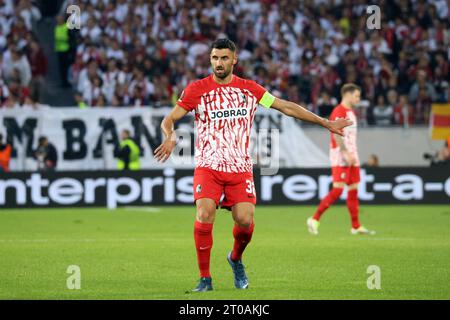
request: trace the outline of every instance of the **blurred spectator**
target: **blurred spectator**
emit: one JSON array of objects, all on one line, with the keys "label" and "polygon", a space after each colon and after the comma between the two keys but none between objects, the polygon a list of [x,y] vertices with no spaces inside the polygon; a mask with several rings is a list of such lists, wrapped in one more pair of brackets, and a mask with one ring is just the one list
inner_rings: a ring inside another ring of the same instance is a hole
[{"label": "blurred spectator", "polygon": [[33,39],[29,45],[28,59],[30,63],[32,76],[30,86],[30,94],[31,98],[35,101],[41,101],[43,87],[44,85],[44,79],[47,72],[48,62],[43,50],[40,46],[37,40]]},{"label": "blurred spectator", "polygon": [[117,61],[114,59],[109,59],[106,72],[103,75],[103,91],[108,101],[112,101],[115,89],[117,84],[124,84],[126,80],[126,76],[124,72],[120,70],[117,66]]},{"label": "blurred spectator", "polygon": [[450,138],[445,141],[444,145],[441,150],[440,149],[437,156],[437,160],[443,163],[450,163],[450,146],[449,144]]},{"label": "blurred spectator", "polygon": [[53,144],[49,142],[47,137],[41,136],[38,140],[38,147],[34,153],[34,157],[38,162],[38,170],[51,171],[56,169],[58,157],[56,149]]},{"label": "blurred spectator", "polygon": [[111,106],[114,107],[119,107],[123,105],[122,98],[121,100],[117,94],[114,94],[111,101]]},{"label": "blurred spectator", "polygon": [[11,157],[11,153],[12,149],[11,145],[7,141],[3,141],[3,136],[4,135],[0,134],[0,173],[3,172],[9,172],[9,164]]},{"label": "blurred spectator", "polygon": [[394,89],[392,89],[387,92],[387,101],[388,105],[394,108],[395,106],[398,102],[398,94],[396,90]]},{"label": "blurred spectator", "polygon": [[[29,96],[29,88],[21,85],[19,80],[19,76],[17,70],[16,70],[14,78],[15,79],[11,81],[9,85],[9,93],[7,101],[5,103],[11,102],[14,101],[14,106],[19,106],[25,101],[25,98]],[[7,106],[12,107],[13,105],[10,104]]]},{"label": "blurred spectator", "polygon": [[423,70],[419,70],[417,73],[417,80],[412,85],[409,92],[409,100],[415,107],[416,115],[415,120],[419,123],[423,123],[427,116],[431,102],[436,101],[437,95],[434,87],[431,83],[427,81],[427,73]]},{"label": "blurred spectator", "polygon": [[18,108],[21,106],[19,98],[14,94],[10,94],[4,104],[5,109],[6,108],[10,108],[10,109],[14,108]]},{"label": "blurred spectator", "polygon": [[106,105],[106,99],[104,95],[102,94],[100,94],[97,98],[94,105],[96,107],[105,107]]},{"label": "blurred spectator", "polygon": [[57,54],[60,74],[61,83],[63,87],[70,87],[70,83],[68,81],[68,71],[70,64],[70,39],[69,30],[66,23],[65,17],[63,15],[59,15],[55,18],[57,23],[54,30],[55,45],[54,49]]},{"label": "blurred spectator", "polygon": [[125,129],[121,133],[121,140],[120,145],[115,148],[114,153],[114,157],[118,158],[117,167],[120,170],[140,170],[140,149],[139,147],[131,136],[130,131]]},{"label": "blurred spectator", "polygon": [[98,70],[98,65],[95,59],[91,59],[87,64],[87,67],[83,69],[79,72],[78,79],[78,81],[76,85],[77,89],[77,91],[82,93],[86,91],[89,87],[91,85],[91,81],[94,77],[101,76],[101,73],[99,69]]},{"label": "blurred spectator", "polygon": [[25,55],[15,46],[11,46],[8,57],[5,54],[4,60],[2,64],[3,71],[2,72],[7,82],[8,83],[12,81],[18,81],[21,86],[25,87],[29,85],[31,78],[31,70],[30,65]]},{"label": "blurred spectator", "polygon": [[394,107],[394,115],[395,123],[401,125],[408,126],[413,124],[414,122],[414,110],[413,108],[409,103],[406,95],[402,95],[399,99],[399,103]]},{"label": "blurred spectator", "polygon": [[36,110],[41,108],[44,107],[50,107],[47,105],[45,105],[33,100],[30,96],[26,96],[28,97],[25,97],[24,101],[21,106],[23,108],[28,108]]},{"label": "blurred spectator", "polygon": [[379,167],[379,160],[377,155],[373,154],[372,153],[369,157],[367,163],[363,166],[368,167]]},{"label": "blurred spectator", "polygon": [[9,91],[8,86],[2,81],[4,80],[0,78],[0,107],[4,106],[4,105],[7,100],[9,96]]},{"label": "blurred spectator", "polygon": [[436,54],[436,65],[434,69],[434,78],[433,85],[436,91],[437,96],[436,98],[436,102],[444,103],[448,101],[448,95],[447,97],[449,78],[449,63],[445,58],[443,53]]},{"label": "blurred spectator", "polygon": [[374,108],[373,110],[373,114],[374,120],[376,125],[381,126],[387,126],[392,124],[393,117],[394,113],[393,106],[386,104],[385,99],[383,95],[379,95],[377,100],[377,104]]},{"label": "blurred spectator", "polygon": [[75,101],[77,106],[81,109],[83,109],[87,107],[87,105],[83,98],[83,95],[78,92],[76,92],[74,96]]},{"label": "blurred spectator", "polygon": [[103,80],[97,75],[92,76],[94,77],[89,78],[87,82],[85,84],[83,92],[83,99],[87,104],[88,106],[92,106],[96,105],[97,100],[102,93],[102,88]]},{"label": "blurred spectator", "polygon": [[325,117],[328,118],[336,104],[337,104],[337,100],[333,98],[333,100],[326,91],[323,91],[318,101],[318,108],[317,112],[321,117]]},{"label": "blurred spectator", "polygon": [[32,24],[41,19],[41,14],[39,10],[36,6],[34,6],[30,0],[19,0],[16,8],[16,12],[19,12],[19,15],[23,18],[25,25],[28,30],[31,30],[33,26],[34,25]]},{"label": "blurred spectator", "polygon": [[427,124],[428,122],[432,101],[433,101],[425,87],[420,87],[419,91],[419,95],[416,101],[414,113],[415,115],[415,123],[422,123]]},{"label": "blurred spectator", "polygon": [[443,148],[438,151],[434,154],[426,153],[423,154],[424,159],[429,160],[431,166],[435,166],[450,165],[450,151],[449,142],[450,138],[445,141]]}]

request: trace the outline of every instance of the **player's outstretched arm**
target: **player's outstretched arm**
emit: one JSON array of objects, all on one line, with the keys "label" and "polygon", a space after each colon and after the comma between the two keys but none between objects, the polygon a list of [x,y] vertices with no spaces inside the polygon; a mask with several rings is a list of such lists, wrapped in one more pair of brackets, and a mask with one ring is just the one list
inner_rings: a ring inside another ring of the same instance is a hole
[{"label": "player's outstretched arm", "polygon": [[270,107],[277,110],[288,116],[294,117],[294,118],[305,121],[317,124],[328,129],[330,131],[334,133],[342,136],[343,134],[342,129],[352,124],[351,120],[345,119],[338,119],[334,121],[329,120],[321,117],[311,112],[305,108],[295,103],[281,99],[276,98]]},{"label": "player's outstretched arm", "polygon": [[161,124],[161,128],[165,136],[165,139],[159,147],[155,149],[154,154],[156,160],[161,162],[165,162],[169,157],[175,147],[176,143],[176,135],[174,129],[174,124],[188,113],[188,111],[181,107],[177,105],[175,105],[171,112],[164,118]]}]

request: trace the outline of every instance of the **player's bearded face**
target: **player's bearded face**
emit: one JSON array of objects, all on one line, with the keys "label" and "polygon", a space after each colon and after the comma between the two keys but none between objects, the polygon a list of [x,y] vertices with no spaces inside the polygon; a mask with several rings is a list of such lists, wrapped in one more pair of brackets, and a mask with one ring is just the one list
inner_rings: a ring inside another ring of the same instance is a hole
[{"label": "player's bearded face", "polygon": [[211,52],[211,65],[214,73],[217,78],[224,79],[232,72],[234,64],[237,62],[235,55],[235,53],[228,49],[213,49]]}]

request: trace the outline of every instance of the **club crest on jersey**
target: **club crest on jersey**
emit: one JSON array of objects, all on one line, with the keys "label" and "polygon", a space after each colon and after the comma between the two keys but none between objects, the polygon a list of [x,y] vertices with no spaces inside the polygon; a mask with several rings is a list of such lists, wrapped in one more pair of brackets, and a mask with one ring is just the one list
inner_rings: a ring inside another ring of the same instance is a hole
[{"label": "club crest on jersey", "polygon": [[235,108],[231,109],[213,110],[209,111],[210,119],[213,120],[219,120],[226,119],[239,118],[246,117],[248,113],[247,109],[245,108]]},{"label": "club crest on jersey", "polygon": [[199,193],[200,193],[202,189],[201,184],[198,184],[196,187],[196,192]]}]

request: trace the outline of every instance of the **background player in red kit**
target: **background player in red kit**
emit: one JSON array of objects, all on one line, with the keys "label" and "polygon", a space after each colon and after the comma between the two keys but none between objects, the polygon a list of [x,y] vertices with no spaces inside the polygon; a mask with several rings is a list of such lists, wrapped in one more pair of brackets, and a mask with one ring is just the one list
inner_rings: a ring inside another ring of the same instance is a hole
[{"label": "background player in red kit", "polygon": [[[197,135],[195,153],[196,168],[194,174],[194,196],[197,212],[194,228],[194,235],[200,278],[198,285],[193,291],[199,292],[213,290],[210,269],[210,254],[213,243],[212,231],[216,210],[219,206],[230,210],[235,223],[233,231],[234,245],[227,259],[233,271],[235,288],[246,289],[249,284],[241,258],[244,250],[252,238],[254,227],[254,214],[256,199],[252,170],[252,161],[248,152],[252,124],[258,104],[268,108],[272,108],[295,118],[318,124],[337,134],[341,134],[344,127],[350,125],[351,121],[344,119],[329,121],[310,112],[297,104],[274,97],[262,87],[253,81],[240,78],[233,74],[233,67],[237,62],[236,45],[228,39],[218,39],[212,44],[210,58],[213,74],[203,79],[193,82],[186,87],[173,110],[163,120],[161,126],[166,139],[155,151],[155,158],[159,161],[166,161],[176,145],[176,137],[173,124],[191,111],[195,111],[195,118],[197,126]],[[225,198],[220,202],[223,193]]]},{"label": "background player in red kit", "polygon": [[308,231],[312,234],[317,235],[321,216],[341,195],[345,186],[348,185],[347,204],[352,223],[351,234],[373,234],[376,232],[368,230],[359,224],[359,213],[358,186],[360,179],[360,163],[357,150],[357,120],[353,109],[360,101],[361,90],[359,86],[350,83],[344,85],[341,89],[341,93],[342,99],[341,103],[334,108],[330,116],[330,120],[345,119],[351,120],[353,124],[345,128],[343,137],[332,133],[330,147],[330,157],[332,169],[333,185],[332,189],[319,205],[315,214],[307,220]]}]

